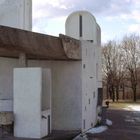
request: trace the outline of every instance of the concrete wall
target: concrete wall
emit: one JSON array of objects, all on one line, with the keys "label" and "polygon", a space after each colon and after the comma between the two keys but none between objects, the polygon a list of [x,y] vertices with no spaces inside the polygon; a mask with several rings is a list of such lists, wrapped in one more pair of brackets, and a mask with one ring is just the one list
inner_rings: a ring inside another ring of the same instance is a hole
[{"label": "concrete wall", "polygon": [[101,31],[99,26],[96,22],[96,20],[92,14],[86,11],[77,11],[68,16],[65,26],[66,26],[66,35],[70,36],[74,38],[79,39],[82,41],[82,130],[84,131],[88,129],[96,124],[97,112],[97,107],[98,89],[100,87],[102,87],[102,79],[101,74],[102,76],[101,67]]},{"label": "concrete wall", "polygon": [[[42,77],[45,76],[50,75],[50,71],[48,70],[44,70],[43,72],[41,68],[17,68],[15,69],[14,70],[14,115],[15,119],[14,126],[14,136],[18,137],[33,138],[41,138],[47,135],[48,133],[48,114],[51,118],[50,114],[51,115],[49,110],[42,111],[42,98],[46,99],[45,101],[44,99],[43,107],[47,108],[46,104],[44,103],[47,101],[47,97],[46,95],[51,93],[47,93],[47,88],[50,89],[47,87],[52,85],[48,84],[50,85],[45,85],[46,89],[46,91],[43,91],[47,94],[42,94],[43,90],[41,89],[43,89],[42,85],[44,86]],[[51,80],[47,76],[45,80],[47,80],[46,84],[50,82],[47,81]],[[44,73],[49,73],[47,74],[42,74]]]},{"label": "concrete wall", "polygon": [[[82,41],[82,57],[83,61],[69,61],[71,62],[65,61],[39,61],[33,60],[28,61],[28,66],[31,67],[37,67],[39,66],[43,68],[50,68],[52,72],[52,107],[52,129],[55,130],[80,130],[82,129],[83,131],[88,129],[93,125],[95,124],[96,120],[97,89],[96,82],[96,69],[95,56],[96,58],[95,51],[95,47],[92,42]],[[2,83],[1,86],[4,90],[6,89],[7,95],[6,97],[4,92],[0,96],[1,97],[5,96],[6,99],[9,99],[10,95],[12,100],[12,87],[13,83],[12,82],[13,78],[12,73],[14,67],[19,67],[19,63],[17,59],[13,59],[1,58],[0,61],[2,65],[4,65],[6,61],[6,65],[4,68],[0,67],[0,81],[2,81],[2,77],[3,78],[7,79],[5,81],[6,86],[4,87]],[[43,106],[43,110],[47,109],[45,103]],[[6,83],[9,79],[10,81],[8,84]],[[8,71],[4,71],[7,70],[8,68]],[[85,64],[85,69],[84,67]],[[85,122],[85,127],[84,125]]]},{"label": "concrete wall", "polygon": [[52,119],[53,124],[53,128],[56,130],[81,130],[82,110],[82,87],[81,66],[82,66],[80,61],[74,61],[72,62],[53,62],[53,68],[52,66],[53,76],[53,105],[52,103],[53,109],[53,121]]},{"label": "concrete wall", "polygon": [[[101,53],[101,31],[100,27],[97,23],[96,20],[92,14],[86,11],[77,11],[68,16],[65,26],[66,26],[66,35],[73,37],[77,39],[84,40],[92,41],[93,45],[95,45],[95,56],[94,58],[96,65],[95,64],[96,70],[96,76],[97,86],[98,88],[102,88],[102,73],[101,68],[102,70]],[[82,26],[82,36],[80,36],[80,26]],[[80,25],[80,16],[82,16],[82,25]]]},{"label": "concrete wall", "polygon": [[31,61],[27,64],[30,66],[38,66],[47,67],[51,68],[52,74],[52,129],[55,130],[81,130],[82,124],[81,125],[82,117],[82,78],[81,76],[82,72],[82,68],[81,70],[82,65],[81,61],[35,61]]},{"label": "concrete wall", "polygon": [[7,112],[11,111],[9,112],[13,111],[13,100],[5,99],[4,100],[0,100],[0,112],[7,111],[5,112],[9,111]]},{"label": "concrete wall", "polygon": [[40,138],[40,128],[41,110],[41,86],[42,82],[41,75],[41,70],[39,69],[34,70],[23,68],[21,69],[15,69],[14,72],[14,111],[15,119],[14,132],[14,136],[18,137],[35,138]]},{"label": "concrete wall", "polygon": [[101,61],[102,56],[100,55],[102,55],[101,48],[101,30],[99,25],[97,23],[96,26],[96,30],[97,42],[96,53],[97,57],[96,55],[97,61],[97,84],[98,88],[102,88],[102,59]]},{"label": "concrete wall", "polygon": [[85,131],[90,128],[94,126],[96,123],[97,114],[96,112],[97,98],[97,94],[96,77],[96,73],[95,52],[95,47],[91,42],[83,41],[82,42],[82,76],[82,130]]},{"label": "concrete wall", "polygon": [[27,30],[31,30],[32,28],[32,0],[2,0],[0,3],[0,25],[8,26],[18,28]]},{"label": "concrete wall", "polygon": [[[65,30],[66,34],[67,35],[73,37],[77,39],[86,40],[93,40],[93,42],[96,42],[97,38],[96,37],[96,21],[93,15],[86,11],[77,11],[79,12],[75,12],[68,16],[68,17],[65,24],[66,32]],[[80,25],[79,21],[80,23],[79,17],[82,16],[82,37],[80,37]]]},{"label": "concrete wall", "polygon": [[16,59],[4,58],[0,57],[0,100],[9,100],[13,99],[13,68],[18,67],[19,67],[18,60]]},{"label": "concrete wall", "polygon": [[[94,78],[90,78],[91,76],[95,77],[95,73],[93,72],[94,66],[90,72],[90,66],[92,66],[93,61],[93,57],[89,64],[89,59],[85,57],[90,56],[90,52],[92,57],[94,53],[94,46],[92,52],[89,46],[90,43],[89,41],[87,46],[84,45],[85,50],[83,50],[84,55],[83,56],[83,62],[79,61],[69,61],[71,62],[63,61],[37,61],[33,60],[28,61],[28,66],[31,67],[37,67],[39,66],[43,68],[50,68],[52,72],[52,125],[52,129],[55,130],[80,130],[84,127],[82,127],[83,121],[83,117],[85,114],[86,120],[90,120],[86,123],[86,129],[90,127],[92,122],[94,124],[95,117],[92,115],[95,115],[95,109],[92,108],[92,106],[95,107],[96,102],[93,98],[93,95],[96,99],[96,90],[94,89],[95,93],[95,97],[93,91],[93,89],[95,85],[93,85]],[[5,67],[0,67],[0,79],[1,83],[0,85],[3,90],[2,95],[1,93],[0,98],[11,99],[13,99],[13,87],[12,89],[13,81],[13,68],[15,67],[19,67],[19,63],[17,59],[0,58],[0,64]],[[86,65],[87,68],[84,74],[82,69],[85,61]],[[43,106],[43,110],[47,109],[45,103]],[[82,93],[86,95],[82,99]],[[84,110],[86,105],[87,107],[87,111]],[[90,106],[89,103],[89,99],[91,100]],[[83,90],[82,88],[82,84],[84,88]],[[86,115],[90,117],[90,118],[86,117]],[[5,79],[4,81],[2,80]],[[85,81],[83,80],[86,79]]]},{"label": "concrete wall", "polygon": [[50,109],[51,111],[51,104],[52,100],[51,102],[52,98],[52,77],[51,70],[49,69],[42,69],[42,111]]}]

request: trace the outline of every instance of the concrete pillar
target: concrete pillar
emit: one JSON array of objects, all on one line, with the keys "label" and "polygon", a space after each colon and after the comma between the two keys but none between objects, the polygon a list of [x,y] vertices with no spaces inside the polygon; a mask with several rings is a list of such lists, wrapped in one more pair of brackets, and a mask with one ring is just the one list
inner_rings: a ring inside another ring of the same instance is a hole
[{"label": "concrete pillar", "polygon": [[[50,79],[49,80],[50,70],[45,71],[40,68],[15,68],[14,71],[14,116],[15,120],[14,125],[14,136],[16,137],[35,138],[41,138],[48,135],[49,132],[51,128],[50,120],[51,118],[51,112],[50,105],[46,104],[47,100],[49,102],[48,98],[50,97],[49,92],[47,89],[49,89],[48,85],[51,86],[49,83]],[[44,77],[46,81],[46,82],[42,82]],[[49,74],[42,74],[45,72]],[[47,77],[44,76],[47,75],[49,76]],[[42,87],[45,86],[44,88]]]},{"label": "concrete pillar", "polygon": [[24,53],[20,53],[19,56],[19,63],[20,67],[27,67],[27,61],[26,54]]}]

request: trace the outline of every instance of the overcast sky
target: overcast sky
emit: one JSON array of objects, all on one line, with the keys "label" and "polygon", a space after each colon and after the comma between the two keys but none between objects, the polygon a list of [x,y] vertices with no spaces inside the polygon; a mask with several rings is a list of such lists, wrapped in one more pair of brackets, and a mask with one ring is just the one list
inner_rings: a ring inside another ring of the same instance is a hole
[{"label": "overcast sky", "polygon": [[104,43],[108,41],[109,40],[114,40],[112,39],[118,40],[122,38],[125,34],[134,33],[140,33],[140,0],[33,0],[33,31],[34,31],[51,35],[58,36],[60,32],[61,33],[65,34],[65,21],[68,15],[73,12],[79,10],[86,10],[92,13],[95,17],[97,22],[100,26],[102,31],[102,42]]}]

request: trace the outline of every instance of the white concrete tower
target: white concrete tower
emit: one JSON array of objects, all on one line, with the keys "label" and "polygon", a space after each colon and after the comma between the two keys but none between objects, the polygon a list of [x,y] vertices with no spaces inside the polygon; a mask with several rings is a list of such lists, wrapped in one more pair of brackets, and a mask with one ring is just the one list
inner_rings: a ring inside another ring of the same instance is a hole
[{"label": "white concrete tower", "polygon": [[78,11],[76,12],[75,12],[70,15],[69,16],[66,21],[65,27],[66,29],[66,35],[67,35],[74,38],[82,40],[86,40],[91,42],[93,43],[93,47],[95,47],[94,51],[95,55],[95,59],[92,61],[95,61],[96,65],[96,73],[95,71],[96,77],[97,87],[98,93],[101,92],[102,88],[102,79],[101,62],[101,31],[100,27],[97,23],[95,17],[90,13],[86,11]]},{"label": "white concrete tower", "polygon": [[70,15],[69,16],[66,21],[66,35],[76,38],[76,39],[87,40],[93,41],[95,43],[97,42],[96,35],[96,20],[93,15],[86,11],[79,11],[75,12]]},{"label": "white concrete tower", "polygon": [[31,31],[32,29],[32,0],[1,0],[0,3],[0,25],[8,26],[11,27],[18,28]]},{"label": "white concrete tower", "polygon": [[86,42],[84,43],[89,45],[81,45],[83,46],[82,51],[82,64],[86,66],[85,67],[84,70],[82,67],[82,93],[83,91],[82,100],[82,124],[83,128],[88,128],[92,127],[92,123],[94,126],[95,122],[96,114],[97,113],[92,110],[96,110],[97,105],[101,105],[102,99],[102,81],[101,62],[101,31],[100,27],[97,23],[96,20],[92,14],[86,11],[77,11],[68,16],[65,26],[66,31],[66,35],[81,40],[81,43]]}]

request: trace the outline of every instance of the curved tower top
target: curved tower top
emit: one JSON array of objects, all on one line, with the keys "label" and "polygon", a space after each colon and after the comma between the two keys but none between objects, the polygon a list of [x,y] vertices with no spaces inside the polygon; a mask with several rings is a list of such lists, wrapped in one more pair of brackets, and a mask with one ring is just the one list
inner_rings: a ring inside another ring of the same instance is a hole
[{"label": "curved tower top", "polygon": [[101,32],[99,25],[96,23],[96,19],[95,18],[92,14],[87,11],[76,11],[69,15],[66,21],[65,26],[66,35],[67,35],[74,38],[82,40],[87,40],[93,42],[94,44],[98,44],[100,42],[101,38],[100,32]]}]

